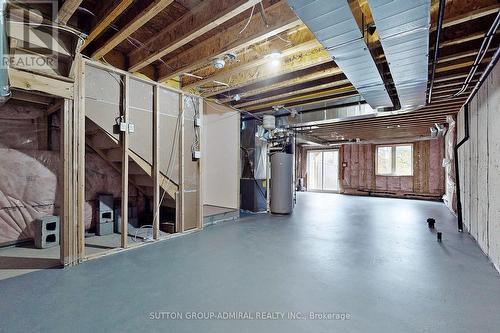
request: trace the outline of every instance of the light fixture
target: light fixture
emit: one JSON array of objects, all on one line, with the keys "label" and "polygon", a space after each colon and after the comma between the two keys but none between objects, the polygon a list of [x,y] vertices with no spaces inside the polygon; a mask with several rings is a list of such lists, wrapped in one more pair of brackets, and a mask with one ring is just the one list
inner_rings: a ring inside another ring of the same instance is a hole
[{"label": "light fixture", "polygon": [[281,57],[281,52],[277,51],[274,51],[266,55],[265,56],[264,58],[268,60],[270,65],[274,67],[276,67],[280,65],[281,63],[280,59]]},{"label": "light fixture", "polygon": [[225,60],[221,58],[217,58],[213,60],[213,67],[216,69],[220,69],[224,68],[225,64]]},{"label": "light fixture", "polygon": [[241,100],[241,98],[240,94],[237,94],[233,96],[233,100],[237,102]]}]

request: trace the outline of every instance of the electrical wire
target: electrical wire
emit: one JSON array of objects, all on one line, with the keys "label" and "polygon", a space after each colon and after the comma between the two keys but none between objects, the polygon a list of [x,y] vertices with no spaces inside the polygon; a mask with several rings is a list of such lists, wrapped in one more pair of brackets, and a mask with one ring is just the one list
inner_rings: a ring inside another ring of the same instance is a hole
[{"label": "electrical wire", "polygon": [[246,24],[243,28],[239,33],[240,34],[242,34],[247,28],[251,21],[251,19],[253,15],[255,8],[255,4],[252,8],[250,15]]}]

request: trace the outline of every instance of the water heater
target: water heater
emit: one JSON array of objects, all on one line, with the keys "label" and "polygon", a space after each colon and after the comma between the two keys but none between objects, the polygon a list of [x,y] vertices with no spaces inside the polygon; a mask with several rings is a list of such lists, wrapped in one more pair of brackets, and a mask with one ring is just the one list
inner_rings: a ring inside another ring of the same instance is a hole
[{"label": "water heater", "polygon": [[270,189],[271,193],[270,206],[271,213],[280,214],[288,214],[292,213],[293,209],[293,155],[285,152],[278,152],[271,155],[271,176]]}]

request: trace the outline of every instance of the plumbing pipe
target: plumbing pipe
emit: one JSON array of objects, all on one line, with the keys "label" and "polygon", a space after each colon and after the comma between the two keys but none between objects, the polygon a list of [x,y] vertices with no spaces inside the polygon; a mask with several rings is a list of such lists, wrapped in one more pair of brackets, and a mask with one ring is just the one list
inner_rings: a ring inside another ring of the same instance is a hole
[{"label": "plumbing pipe", "polygon": [[440,0],[439,5],[439,10],[437,26],[435,46],[434,47],[434,53],[432,65],[432,70],[428,98],[428,104],[430,104],[432,99],[433,86],[434,86],[435,73],[438,59],[439,53],[440,38],[441,34],[445,8],[446,0]]},{"label": "plumbing pipe", "polygon": [[0,55],[2,63],[0,66],[0,106],[7,102],[11,95],[8,70],[8,63],[6,60],[8,56],[8,52],[6,30],[6,26],[7,0],[0,0]]}]

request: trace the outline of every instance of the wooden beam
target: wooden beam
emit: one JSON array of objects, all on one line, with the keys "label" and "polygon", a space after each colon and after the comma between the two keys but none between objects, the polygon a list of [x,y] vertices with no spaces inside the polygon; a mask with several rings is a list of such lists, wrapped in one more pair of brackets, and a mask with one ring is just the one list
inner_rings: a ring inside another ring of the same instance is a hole
[{"label": "wooden beam", "polygon": [[53,103],[53,98],[43,95],[30,92],[27,92],[23,90],[12,90],[12,99],[28,102],[36,104],[39,104],[47,106]]},{"label": "wooden beam", "polygon": [[256,104],[260,105],[265,102],[271,101],[275,101],[281,99],[288,98],[297,95],[304,94],[316,91],[339,86],[351,83],[349,80],[340,80],[320,85],[303,89],[293,91],[265,98],[261,98],[239,104],[233,105],[234,107],[239,108],[244,108],[248,106],[256,105]]},{"label": "wooden beam", "polygon": [[[465,14],[449,18],[444,20],[442,27],[445,28],[451,27],[459,24],[464,23],[475,20],[497,13],[500,7],[499,3],[494,5],[478,9],[474,11],[469,12]],[[437,24],[433,24],[429,32],[434,32],[437,28]]]},{"label": "wooden beam", "polygon": [[[264,65],[270,61],[264,57],[266,56],[261,54],[260,58],[244,63],[242,63],[240,59],[236,65],[228,68],[217,72],[213,75],[207,76],[200,80],[182,86],[182,88],[187,90],[204,85],[205,84],[217,81],[225,81],[225,79],[242,71],[247,70]],[[320,44],[315,40],[311,40],[300,44],[284,50],[281,54],[282,57],[286,57],[295,54],[299,54],[307,50],[320,47]],[[269,49],[272,50],[277,50],[275,49]]]},{"label": "wooden beam", "polygon": [[268,25],[267,27],[261,15],[253,15],[245,30],[243,30],[249,19],[244,20],[225,29],[223,33],[217,34],[203,41],[183,52],[165,61],[167,62],[159,67],[159,80],[161,81],[189,72],[210,62],[212,58],[220,57],[228,53],[243,49],[249,46],[263,41],[278,34],[302,24],[301,22],[293,12],[285,0],[282,0],[264,10]]},{"label": "wooden beam", "polygon": [[74,90],[73,89],[74,84],[67,82],[24,71],[12,68],[9,68],[8,70],[11,87],[29,91],[37,91],[49,94],[50,95],[69,99],[73,99]]},{"label": "wooden beam", "polygon": [[140,28],[145,24],[151,19],[173,2],[173,0],[155,0],[146,8],[142,11],[132,20],[124,27],[119,31],[109,40],[92,54],[92,59],[100,59],[108,53],[128,37]]},{"label": "wooden beam", "polygon": [[84,0],[66,0],[61,7],[58,13],[58,16],[56,21],[60,23],[65,25],[73,15],[76,11],[82,2]]},{"label": "wooden beam", "polygon": [[161,204],[160,187],[160,151],[159,128],[160,130],[159,118],[160,102],[159,104],[160,96],[160,87],[155,84],[154,89],[153,116],[153,187],[153,203],[154,201],[153,210],[153,237],[155,240],[159,239],[160,211]]},{"label": "wooden beam", "polygon": [[287,57],[284,59],[277,69],[268,66],[268,64],[262,65],[255,69],[241,72],[236,75],[232,76],[230,81],[226,82],[230,86],[220,89],[208,89],[202,93],[202,97],[209,97],[224,93],[232,90],[241,88],[264,80],[268,80],[279,76],[314,67],[321,64],[331,62],[331,57],[327,51],[321,46],[321,47],[316,48]]},{"label": "wooden beam", "polygon": [[285,57],[311,49],[319,47],[319,43],[308,29],[304,27],[292,35],[285,37],[292,42],[286,45],[283,40],[276,38],[271,41],[262,43],[262,45],[255,45],[251,48],[244,51],[239,54],[237,59],[232,63],[226,64],[223,70],[214,70],[210,63],[206,69],[194,73],[204,78],[198,79],[188,76],[184,76],[182,82],[182,88],[188,90],[193,88],[199,86],[216,81],[224,81],[224,79],[239,72],[260,66],[266,64],[269,60],[265,58],[265,55],[274,52],[281,52],[281,56]]},{"label": "wooden beam", "polygon": [[287,105],[293,103],[302,102],[306,102],[312,99],[315,99],[321,97],[330,96],[334,96],[348,92],[354,92],[357,90],[353,86],[349,84],[348,86],[326,90],[326,91],[317,92],[317,91],[307,94],[299,96],[292,97],[279,100],[275,100],[267,103],[250,106],[243,109],[246,111],[251,111],[276,105]]},{"label": "wooden beam", "polygon": [[[329,77],[343,73],[338,67],[333,67],[319,71],[296,77],[290,79],[268,84],[258,88],[253,89],[240,93],[242,98],[253,96],[272,91],[286,87],[292,86],[300,83],[304,83],[317,80],[328,77]],[[232,101],[232,96],[226,98],[220,99],[220,103],[226,103]]]},{"label": "wooden beam", "polygon": [[103,17],[100,18],[98,22],[89,34],[85,40],[84,44],[82,45],[81,50],[84,50],[89,44],[103,33],[135,0],[114,0],[105,13]]},{"label": "wooden beam", "polygon": [[[121,196],[122,194],[121,203],[121,248],[127,248],[128,244],[128,203],[129,165],[129,134],[128,129],[120,133],[122,154],[122,183]],[[128,125],[129,119],[129,107],[130,85],[130,76],[124,76],[123,107],[123,119],[122,121]]]},{"label": "wooden beam", "polygon": [[190,42],[238,15],[258,4],[261,0],[205,0],[199,5],[184,15],[174,23],[158,33],[155,37],[144,43],[144,46],[131,52],[129,56],[130,70],[132,72],[137,71]]}]

